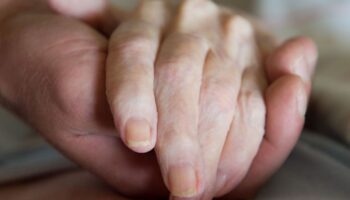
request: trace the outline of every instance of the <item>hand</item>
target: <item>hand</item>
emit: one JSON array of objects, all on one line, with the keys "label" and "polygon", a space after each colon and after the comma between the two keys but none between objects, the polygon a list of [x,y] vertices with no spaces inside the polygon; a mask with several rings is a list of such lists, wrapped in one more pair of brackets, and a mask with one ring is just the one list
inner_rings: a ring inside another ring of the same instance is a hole
[{"label": "hand", "polygon": [[[80,21],[55,14],[43,4],[42,9],[26,8],[12,12],[11,17],[7,17],[0,21],[0,57],[1,61],[0,72],[0,95],[9,106],[43,135],[48,141],[81,166],[88,169],[108,181],[116,190],[128,196],[157,196],[166,194],[166,190],[162,182],[157,163],[153,154],[145,155],[138,155],[127,150],[117,137],[105,93],[105,66],[107,50],[107,39],[93,28]],[[149,182],[155,183],[150,186]]]},{"label": "hand", "polygon": [[[172,7],[166,1],[142,1],[132,17],[121,24],[111,37],[107,67],[107,93],[116,126],[125,144],[131,149],[137,152],[147,152],[155,146],[164,181],[174,197],[192,197],[206,199],[226,194],[240,185],[233,195],[246,191],[252,191],[278,168],[294,146],[302,127],[306,108],[311,77],[316,58],[316,52],[313,43],[306,39],[293,40],[280,48],[270,59],[265,76],[263,55],[272,53],[262,45],[261,34],[245,19],[208,1],[184,1],[178,6]],[[267,42],[267,46],[273,47],[273,43]]]},{"label": "hand", "polygon": [[[308,56],[311,60],[316,58],[314,48],[310,42],[306,40],[301,40],[303,39],[292,42],[281,49],[279,49],[281,50],[276,52],[278,52],[282,51],[283,48],[288,50],[281,55],[277,56],[272,56],[277,58],[273,59],[270,60],[273,60],[283,58],[283,55],[288,55],[284,57],[288,57],[292,58],[292,59],[286,61],[290,62],[294,61],[293,58],[294,58],[296,58],[292,56],[301,56],[298,54],[303,54],[303,51],[301,51],[297,48],[305,44],[305,43],[310,45],[305,49],[309,49],[311,53]],[[279,69],[284,68],[278,65],[277,67],[281,67],[279,68],[274,69],[271,67],[272,69],[270,73],[268,74],[274,74],[277,70],[277,72],[282,70]],[[266,166],[273,167],[270,169],[264,169],[268,171],[273,171],[275,167],[279,165],[275,163],[280,163],[278,162],[274,162],[274,165],[270,166],[268,165]],[[299,131],[292,130],[291,132],[294,133],[294,137],[295,139],[298,134],[297,133],[301,131]],[[313,67],[313,63],[307,63],[309,64],[310,72],[311,72]],[[285,157],[290,149],[291,148],[285,148],[287,153],[282,153],[284,156]],[[300,74],[304,77],[309,76],[312,74],[310,73],[308,74]],[[285,65],[284,67],[286,69],[288,69],[283,71],[287,72],[291,72]],[[299,122],[297,120],[296,123],[296,127],[295,125],[296,130],[297,130],[298,126],[297,126]],[[119,127],[123,137],[123,129]],[[269,174],[270,173],[265,173],[265,179]],[[304,66],[299,66],[299,71],[303,69],[301,68]],[[258,179],[255,179],[261,182],[262,178]],[[290,140],[290,143],[293,144],[293,140]],[[152,148],[152,145],[150,145],[150,148]],[[275,53],[277,54],[281,54],[282,53]],[[293,118],[293,112],[291,115],[292,115]],[[70,15],[73,13],[69,13]],[[286,73],[283,75],[287,74],[289,73]],[[113,107],[112,105],[112,109],[113,111]],[[294,112],[294,116],[295,118],[295,114]],[[294,91],[296,91],[295,88]],[[297,44],[299,45],[294,45]],[[279,74],[282,75],[284,74]],[[253,185],[255,184],[250,184]],[[71,10],[70,12],[72,12]],[[156,11],[155,13],[157,13]],[[113,57],[112,55],[111,57]],[[299,58],[298,60],[300,60]],[[294,68],[293,70],[295,70]],[[294,85],[293,87],[295,87]],[[273,130],[272,132],[274,132]],[[74,14],[73,15],[74,17]],[[284,59],[285,61],[285,58]],[[295,108],[295,105],[294,106]],[[152,109],[152,106],[151,107]],[[117,124],[118,126],[118,123]]]},{"label": "hand", "polygon": [[[54,16],[50,13],[40,14],[31,13],[27,19],[29,13],[22,13],[2,26],[2,44],[8,44],[2,47],[4,65],[0,74],[7,75],[0,80],[5,84],[1,84],[2,94],[19,112],[28,117],[37,129],[41,130],[48,139],[77,162],[104,178],[118,189],[126,193],[135,195],[139,194],[146,195],[164,194],[165,191],[161,184],[156,166],[150,155],[144,156],[139,156],[126,151],[117,139],[105,136],[115,134],[111,123],[105,123],[111,119],[104,95],[104,73],[103,58],[105,54],[100,52],[99,48],[95,49],[96,45],[104,47],[105,39],[83,24],[66,18]],[[296,40],[288,44],[276,52],[271,61],[281,59],[283,65],[276,65],[270,70],[277,78],[291,72],[286,66],[304,53],[296,50],[305,44],[305,40]],[[64,54],[73,47],[92,50],[88,55],[80,53],[72,54]],[[77,41],[67,46],[63,44],[55,44],[57,40]],[[272,162],[267,159],[262,159],[264,166]],[[294,113],[287,113],[286,118],[293,119]],[[46,47],[53,43],[55,48],[48,51]],[[279,135],[273,141],[276,145],[280,140]],[[50,37],[37,39],[37,34]],[[28,58],[28,52],[33,53],[34,49],[36,53]],[[62,113],[54,111],[60,109],[68,111]],[[265,176],[265,171],[269,168],[261,170],[261,175]],[[290,133],[293,137],[298,134],[292,130]],[[286,107],[281,107],[276,111],[284,111]],[[88,35],[89,41],[81,40]],[[25,69],[26,72],[19,73],[19,69]],[[41,84],[50,79],[50,84]],[[278,166],[278,162],[273,161],[273,166]],[[83,42],[86,46],[82,46],[78,42]],[[149,182],[156,183],[150,187]],[[26,95],[26,99],[18,98]],[[99,110],[103,114],[95,114]],[[22,90],[18,91],[19,86],[22,86]],[[47,101],[37,101],[42,98]],[[92,61],[101,59],[101,62]],[[299,69],[306,66],[298,66]],[[53,57],[56,62],[52,63]],[[51,66],[49,71],[47,66]],[[79,104],[76,99],[80,99]],[[294,103],[291,107],[295,107]]]}]

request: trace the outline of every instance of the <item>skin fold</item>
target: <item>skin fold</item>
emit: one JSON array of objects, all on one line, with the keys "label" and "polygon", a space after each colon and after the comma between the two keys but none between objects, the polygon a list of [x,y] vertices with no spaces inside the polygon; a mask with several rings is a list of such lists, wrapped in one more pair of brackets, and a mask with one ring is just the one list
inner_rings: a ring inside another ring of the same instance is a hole
[{"label": "skin fold", "polygon": [[276,171],[286,158],[296,142],[304,122],[304,116],[311,86],[310,82],[317,56],[316,49],[312,41],[306,38],[293,39],[275,49],[272,41],[250,20],[211,2],[202,0],[184,1],[177,5],[158,0],[141,1],[137,8],[126,17],[111,19],[105,16],[115,16],[108,12],[104,1],[90,1],[76,9],[65,9],[66,1],[52,0],[40,9],[17,8],[0,22],[0,56],[2,63],[0,70],[0,94],[10,107],[33,126],[50,142],[78,164],[102,178],[123,195],[135,197],[166,197],[170,191],[172,199],[211,199],[216,196],[230,199],[247,197],[252,194]]}]

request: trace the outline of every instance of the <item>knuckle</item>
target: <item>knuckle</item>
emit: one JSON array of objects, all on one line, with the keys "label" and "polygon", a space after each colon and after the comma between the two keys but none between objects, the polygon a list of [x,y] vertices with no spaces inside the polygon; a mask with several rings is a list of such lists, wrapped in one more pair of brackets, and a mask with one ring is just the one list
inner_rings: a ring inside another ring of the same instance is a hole
[{"label": "knuckle", "polygon": [[234,92],[235,88],[231,80],[217,80],[213,81],[207,81],[203,83],[202,87],[202,91],[205,99],[203,100],[205,105],[206,109],[210,110],[218,115],[222,115],[223,113],[227,113],[232,110],[233,110],[235,106],[234,105],[236,100],[234,95],[235,91]]},{"label": "knuckle", "polygon": [[182,0],[179,6],[179,15],[184,19],[186,19],[191,12],[196,9],[195,7],[198,2],[198,0],[190,1],[186,0]]},{"label": "knuckle", "polygon": [[140,21],[132,21],[130,20],[119,27],[112,35],[109,47],[109,52],[114,52],[118,55],[126,56],[128,55],[132,56],[139,53],[151,51],[155,44],[154,40],[158,37],[158,29],[153,25],[149,23]]},{"label": "knuckle", "polygon": [[[260,69],[251,68],[247,68],[244,72],[243,76],[243,80],[239,94],[239,101],[240,113],[246,118],[244,119],[253,122],[260,122],[264,121],[266,113],[266,107],[264,95],[264,89],[266,85],[266,81],[261,75]],[[261,126],[264,127],[260,124],[256,123],[255,124],[257,128]]]},{"label": "knuckle", "polygon": [[[213,3],[213,2],[206,0],[182,0],[182,1],[179,6],[179,15],[182,16],[180,17],[184,19],[198,14],[194,12],[198,12],[199,8],[201,8],[200,11],[201,13],[209,13],[208,11],[214,7],[216,8],[216,4]],[[206,12],[202,12],[203,10]]]},{"label": "knuckle", "polygon": [[171,22],[173,16],[174,6],[172,6],[170,1],[158,0],[142,0],[136,9],[133,14],[133,18],[141,21],[146,23],[148,25],[152,26],[156,28],[163,29]]},{"label": "knuckle", "polygon": [[188,59],[182,58],[178,60],[172,60],[164,61],[161,63],[159,63],[158,71],[157,69],[156,74],[156,79],[158,84],[162,83],[166,83],[171,85],[171,87],[180,88],[184,86],[189,85],[195,82],[199,82],[200,81],[200,77],[198,73],[196,73],[198,66],[194,66],[196,65]]},{"label": "knuckle", "polygon": [[207,0],[185,0],[179,5],[176,19],[177,29],[185,31],[189,31],[191,30],[198,31],[203,28],[208,24],[208,19],[212,19],[215,20],[216,14],[218,10],[218,8],[215,3],[212,2]]},{"label": "knuckle", "polygon": [[179,33],[174,33],[168,37],[165,50],[164,50],[162,55],[159,60],[159,64],[167,66],[182,65],[187,67],[185,68],[199,68],[195,64],[204,61],[204,56],[208,49],[208,43],[205,38],[201,36],[196,34],[186,33],[187,34]]},{"label": "knuckle", "polygon": [[240,91],[239,99],[243,109],[247,109],[247,110],[243,112],[248,113],[249,113],[253,116],[260,119],[264,117],[266,112],[266,108],[264,98],[260,91],[250,90],[248,89],[244,89]]},{"label": "knuckle", "polygon": [[134,61],[130,63],[126,63],[118,60],[117,62],[122,62],[122,64],[116,63],[108,64],[106,77],[107,94],[114,93],[116,89],[123,88],[131,90],[135,89],[139,90],[144,88],[147,89],[153,84],[154,74],[153,64],[149,63],[145,61]]},{"label": "knuckle", "polygon": [[178,87],[185,85],[201,82],[201,74],[205,57],[207,50],[207,42],[201,36],[190,34],[175,33],[170,35],[165,46],[163,51],[156,64],[156,77],[159,82],[172,83],[171,85]]},{"label": "knuckle", "polygon": [[119,57],[119,56],[123,58],[135,57],[141,56],[144,52],[151,51],[151,47],[153,46],[152,42],[149,37],[139,34],[132,34],[127,36],[121,37],[116,41],[114,41],[110,44],[109,49],[109,53],[113,53],[115,55]]},{"label": "knuckle", "polygon": [[231,36],[237,35],[241,38],[248,37],[252,36],[254,33],[253,27],[250,21],[242,16],[229,14],[229,15],[224,16],[224,24],[223,26],[225,35],[228,37],[233,37]]},{"label": "knuckle", "polygon": [[[180,152],[181,153],[187,152],[188,150],[192,150],[191,154],[196,152],[192,152],[197,148],[195,143],[196,139],[196,135],[194,133],[192,134],[184,134],[185,129],[182,129],[176,128],[176,130],[172,129],[168,130],[162,134],[160,138],[157,141],[157,150],[163,154],[173,158],[180,158],[177,156]],[[177,161],[181,162],[187,160],[189,160],[190,154],[186,155],[184,155]]]},{"label": "knuckle", "polygon": [[187,33],[183,33],[175,32],[168,37],[169,44],[176,46],[175,52],[176,51],[185,55],[182,56],[186,56],[187,53],[192,51],[193,52],[198,52],[198,50],[203,50],[203,49],[207,50],[209,46],[209,42],[208,41],[202,34],[198,33],[190,33],[192,32]]}]

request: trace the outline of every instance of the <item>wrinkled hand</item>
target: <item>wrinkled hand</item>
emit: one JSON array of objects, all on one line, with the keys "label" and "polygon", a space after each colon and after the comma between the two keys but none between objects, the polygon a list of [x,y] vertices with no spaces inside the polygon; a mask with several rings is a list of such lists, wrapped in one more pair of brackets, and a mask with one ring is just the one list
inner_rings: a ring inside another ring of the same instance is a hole
[{"label": "wrinkled hand", "polygon": [[[164,1],[154,0],[141,2],[131,18],[123,22],[111,37],[107,65],[107,95],[116,126],[124,143],[131,149],[137,152],[146,152],[156,146],[156,151],[165,184],[174,197],[193,197],[207,199],[225,194],[237,187],[245,177],[249,180],[248,170],[253,174],[262,168],[261,164],[276,144],[273,137],[280,131],[286,132],[288,139],[263,171],[260,177],[254,177],[256,184],[277,168],[292,149],[302,126],[307,103],[309,78],[316,59],[314,45],[308,40],[293,41],[305,44],[307,50],[299,49],[300,53],[311,54],[292,61],[293,66],[277,66],[285,64],[282,56],[271,63],[266,76],[263,64],[263,55],[268,54],[273,45],[266,37],[262,37],[249,21],[208,1],[184,1],[179,5],[174,6]],[[292,76],[280,76],[301,72],[300,77]],[[268,78],[275,82],[267,89]],[[282,116],[281,110],[288,112],[290,116]]]},{"label": "wrinkled hand", "polygon": [[261,56],[256,42],[253,28],[247,20],[218,7],[210,1],[184,1],[178,6],[172,6],[165,1],[141,1],[133,17],[120,25],[111,37],[109,48],[107,66],[107,94],[116,125],[125,144],[135,151],[140,152],[148,151],[155,146],[158,160],[166,186],[175,197],[196,197],[200,196],[204,199],[211,199],[216,193],[224,194],[231,190],[242,180],[258,150],[265,131],[265,113],[264,93],[267,83],[261,61]]}]

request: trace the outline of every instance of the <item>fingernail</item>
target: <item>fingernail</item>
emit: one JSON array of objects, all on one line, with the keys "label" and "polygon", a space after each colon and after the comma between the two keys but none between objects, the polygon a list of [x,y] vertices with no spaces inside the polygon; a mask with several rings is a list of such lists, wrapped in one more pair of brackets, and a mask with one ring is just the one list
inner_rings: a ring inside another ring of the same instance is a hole
[{"label": "fingernail", "polygon": [[127,145],[131,148],[137,148],[137,149],[149,147],[151,144],[151,129],[149,123],[145,120],[134,119],[130,119],[126,124],[125,131],[125,138]]},{"label": "fingernail", "polygon": [[304,87],[300,86],[298,91],[297,100],[297,106],[299,114],[303,117],[305,116],[307,109],[307,94],[306,96],[305,88]]},{"label": "fingernail", "polygon": [[197,195],[197,176],[195,171],[193,167],[187,166],[181,166],[179,167],[174,167],[170,169],[169,174],[169,187],[171,194],[175,197],[185,198],[189,198],[194,196]]},{"label": "fingernail", "polygon": [[215,194],[217,194],[221,192],[224,188],[226,184],[227,178],[227,176],[219,173],[216,180],[215,187]]}]

